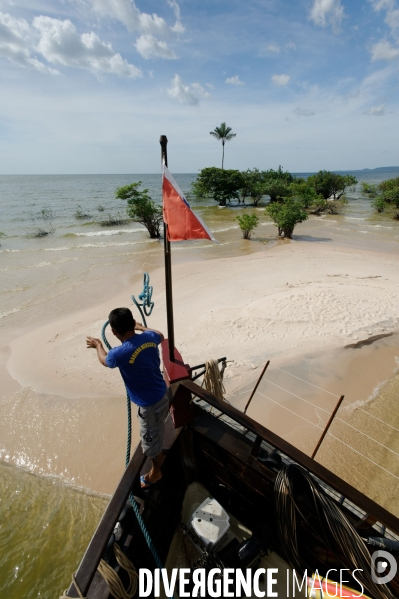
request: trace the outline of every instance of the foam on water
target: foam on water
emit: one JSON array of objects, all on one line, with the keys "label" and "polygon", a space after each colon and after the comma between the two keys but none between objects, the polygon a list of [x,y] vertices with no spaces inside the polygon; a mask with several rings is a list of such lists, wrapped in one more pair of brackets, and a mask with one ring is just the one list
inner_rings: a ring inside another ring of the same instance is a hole
[{"label": "foam on water", "polygon": [[4,318],[12,314],[14,314],[20,311],[20,308],[16,308],[16,307],[7,311],[0,313],[0,319]]},{"label": "foam on water", "polygon": [[69,235],[74,235],[78,237],[82,236],[84,237],[107,236],[126,234],[141,232],[146,232],[146,228],[136,228],[134,229],[124,229],[104,231],[98,231],[83,233],[79,233],[71,234]]}]

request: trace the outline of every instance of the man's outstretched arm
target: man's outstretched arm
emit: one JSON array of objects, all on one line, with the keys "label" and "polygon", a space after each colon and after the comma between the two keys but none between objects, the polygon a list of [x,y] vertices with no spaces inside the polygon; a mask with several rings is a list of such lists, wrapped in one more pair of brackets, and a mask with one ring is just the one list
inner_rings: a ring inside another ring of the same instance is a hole
[{"label": "man's outstretched arm", "polygon": [[102,365],[107,366],[106,361],[107,352],[106,352],[100,339],[93,338],[88,336],[86,339],[87,348],[95,348],[97,352],[97,356],[99,360]]}]

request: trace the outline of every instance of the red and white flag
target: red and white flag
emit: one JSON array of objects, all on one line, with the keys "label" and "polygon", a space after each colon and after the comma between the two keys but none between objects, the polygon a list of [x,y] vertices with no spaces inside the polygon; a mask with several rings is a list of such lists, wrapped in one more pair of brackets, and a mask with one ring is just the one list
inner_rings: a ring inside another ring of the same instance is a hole
[{"label": "red and white flag", "polygon": [[168,237],[169,241],[177,241],[199,239],[207,239],[217,242],[202,220],[194,213],[176,182],[166,166],[164,164],[163,169],[163,183],[162,187],[163,203],[163,213],[164,221],[168,226]]}]

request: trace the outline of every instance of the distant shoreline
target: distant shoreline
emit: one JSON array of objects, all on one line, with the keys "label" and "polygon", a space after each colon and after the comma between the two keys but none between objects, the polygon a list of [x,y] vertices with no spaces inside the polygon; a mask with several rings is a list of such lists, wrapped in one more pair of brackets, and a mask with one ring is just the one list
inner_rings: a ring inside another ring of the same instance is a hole
[{"label": "distant shoreline", "polygon": [[[136,177],[140,176],[159,175],[161,176],[161,171],[149,173],[128,173],[130,172],[122,173],[0,173],[0,177],[46,177],[87,176],[125,176],[127,175]],[[386,167],[367,168],[359,169],[329,169],[335,173],[350,173],[354,172],[359,173],[380,173],[399,172],[399,166],[388,166]],[[314,174],[319,171],[310,170],[308,171],[293,171],[292,174],[295,175]],[[183,175],[197,175],[197,173],[191,172],[181,172],[173,171],[176,176]]]}]

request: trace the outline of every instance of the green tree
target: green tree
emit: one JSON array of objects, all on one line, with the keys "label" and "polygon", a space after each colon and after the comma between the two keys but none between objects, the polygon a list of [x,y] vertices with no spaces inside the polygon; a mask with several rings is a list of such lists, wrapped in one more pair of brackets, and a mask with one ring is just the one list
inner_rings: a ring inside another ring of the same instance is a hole
[{"label": "green tree", "polygon": [[251,235],[253,231],[259,223],[259,219],[257,215],[253,213],[254,214],[244,214],[240,216],[236,216],[236,220],[238,221],[244,239],[250,239]]},{"label": "green tree", "polygon": [[225,206],[227,201],[234,199],[239,199],[239,191],[243,184],[242,174],[237,170],[226,170],[213,167],[209,167],[201,170],[196,180],[192,185],[193,194],[198,198],[205,197],[210,197],[219,203],[220,206]]},{"label": "green tree", "polygon": [[371,204],[377,211],[377,212],[381,213],[384,212],[386,205],[384,200],[382,197],[378,197],[372,201]]},{"label": "green tree", "polygon": [[290,185],[290,193],[289,195],[293,197],[301,203],[304,209],[308,210],[315,206],[320,206],[320,199],[323,199],[316,191],[308,182],[302,178],[298,178],[293,180],[293,181]]},{"label": "green tree", "polygon": [[306,220],[308,216],[300,202],[291,197],[287,197],[281,202],[275,203],[271,203],[266,207],[265,211],[278,228],[278,236],[291,239],[296,224],[300,223]]},{"label": "green tree", "polygon": [[151,238],[160,238],[160,229],[163,218],[162,207],[157,205],[148,194],[148,189],[140,190],[137,188],[141,185],[141,181],[118,188],[115,193],[116,198],[128,201],[127,212],[130,218],[144,225],[147,229]]},{"label": "green tree", "polygon": [[390,204],[392,203],[397,208],[399,208],[399,187],[393,187],[387,189],[382,193],[382,197],[384,201]]},{"label": "green tree", "polygon": [[251,189],[251,179],[249,173],[252,172],[248,170],[244,172],[241,172],[242,182],[241,187],[239,191],[239,204],[242,200],[243,204],[245,204],[245,198],[250,197]]},{"label": "green tree", "polygon": [[380,183],[378,187],[381,192],[384,192],[390,190],[394,188],[399,188],[399,176],[395,178],[386,180]]},{"label": "green tree", "polygon": [[269,196],[272,203],[290,195],[290,185],[294,180],[292,174],[287,171],[283,171],[281,164],[278,169],[279,170],[270,169],[266,171],[262,171],[262,179],[264,183],[264,193]]},{"label": "green tree", "polygon": [[320,170],[317,174],[310,176],[307,180],[309,184],[313,186],[317,193],[325,199],[332,197],[334,200],[339,199],[343,196],[347,188],[356,185],[357,179],[351,175],[341,175],[325,170]]},{"label": "green tree", "polygon": [[255,207],[266,193],[265,188],[265,183],[264,172],[254,168],[241,173],[242,177],[242,187],[240,190],[240,195],[244,202],[246,197],[250,197],[253,201]]},{"label": "green tree", "polygon": [[369,195],[374,196],[377,194],[378,190],[378,184],[368,183],[366,181],[362,181],[361,184],[362,192],[365,194],[371,194]]},{"label": "green tree", "polygon": [[235,133],[232,133],[232,129],[229,127],[227,127],[225,122],[222,122],[220,127],[215,127],[214,131],[210,132],[210,135],[216,139],[222,141],[222,170],[224,167],[224,150],[225,142],[230,140],[237,136]]}]

